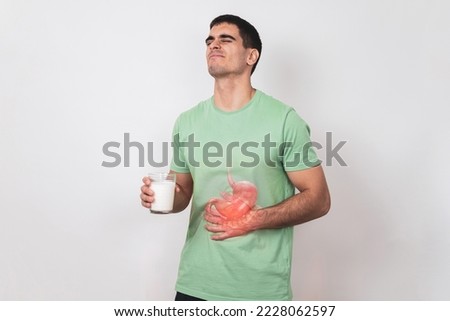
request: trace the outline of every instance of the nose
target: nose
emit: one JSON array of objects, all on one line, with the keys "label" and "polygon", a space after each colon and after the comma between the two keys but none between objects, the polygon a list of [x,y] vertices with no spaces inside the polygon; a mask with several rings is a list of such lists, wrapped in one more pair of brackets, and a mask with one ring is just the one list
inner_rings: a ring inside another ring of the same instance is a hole
[{"label": "nose", "polygon": [[210,46],[208,46],[210,50],[219,49],[220,47],[220,41],[219,43],[218,39],[214,39],[216,40],[212,40],[209,45]]}]

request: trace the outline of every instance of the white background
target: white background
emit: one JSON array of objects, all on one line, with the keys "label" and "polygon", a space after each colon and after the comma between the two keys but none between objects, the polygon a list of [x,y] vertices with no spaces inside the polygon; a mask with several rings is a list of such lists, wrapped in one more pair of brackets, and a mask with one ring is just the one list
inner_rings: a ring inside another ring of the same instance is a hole
[{"label": "white background", "polygon": [[[172,300],[179,256],[185,235],[189,212],[166,216],[150,215],[139,203],[140,180],[151,168],[139,166],[137,150],[132,150],[130,167],[102,168],[102,161],[113,161],[102,153],[103,144],[113,140],[123,145],[124,133],[142,144],[168,142],[175,116],[212,94],[213,82],[205,67],[204,42],[210,21],[221,13],[234,13],[256,25],[263,40],[262,58],[252,80],[254,86],[295,107],[312,128],[312,139],[325,145],[326,132],[333,132],[333,145],[347,140],[340,152],[348,167],[334,162],[325,168],[333,203],[329,215],[296,228],[292,281],[295,300],[450,300],[450,205],[446,198],[450,190],[449,152],[450,62],[450,3],[444,0],[248,1],[42,1],[0,0],[0,300]],[[318,154],[325,160],[325,149]]]}]

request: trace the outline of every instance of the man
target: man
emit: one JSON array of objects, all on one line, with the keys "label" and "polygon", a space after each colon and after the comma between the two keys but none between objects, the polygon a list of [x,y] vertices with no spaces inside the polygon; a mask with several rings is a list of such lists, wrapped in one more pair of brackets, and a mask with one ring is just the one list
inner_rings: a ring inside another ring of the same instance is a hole
[{"label": "man", "polygon": [[[308,125],[297,115],[294,109],[252,87],[251,76],[261,56],[261,40],[255,28],[245,20],[233,15],[224,15],[216,18],[210,23],[210,31],[206,41],[206,55],[208,70],[214,80],[214,96],[178,116],[173,130],[174,152],[171,169],[177,176],[177,184],[174,211],[179,212],[185,209],[192,198],[191,216],[185,245],[182,252],[176,289],[177,293],[176,300],[292,300],[290,277],[294,225],[301,224],[325,215],[330,208],[330,198],[324,174],[316,155],[311,148]],[[140,196],[143,207],[150,208],[154,198],[149,179],[144,177]],[[295,187],[301,192],[295,194]]]}]

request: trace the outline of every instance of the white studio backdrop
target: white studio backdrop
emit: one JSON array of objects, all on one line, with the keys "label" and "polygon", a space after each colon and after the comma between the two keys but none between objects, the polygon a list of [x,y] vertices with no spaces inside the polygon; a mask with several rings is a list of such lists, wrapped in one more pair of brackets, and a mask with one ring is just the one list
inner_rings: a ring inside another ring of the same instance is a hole
[{"label": "white studio backdrop", "polygon": [[[450,190],[449,152],[450,62],[450,2],[434,0],[360,1],[352,0],[292,1],[42,1],[0,0],[0,300],[173,300],[179,256],[186,233],[188,211],[176,215],[154,216],[139,205],[140,180],[150,169],[150,165],[140,166],[137,149],[131,149],[129,166],[104,167],[101,162],[113,160],[104,154],[103,147],[108,141],[124,144],[125,136],[144,145],[153,141],[157,160],[161,158],[161,143],[168,142],[175,116],[213,94],[213,80],[207,73],[204,54],[209,22],[219,14],[234,13],[255,24],[263,39],[263,55],[253,78],[254,86],[295,107],[312,128],[312,139],[325,146],[327,132],[332,133],[332,147],[345,140],[339,152],[347,167],[334,160],[324,167],[334,203],[328,216],[295,228],[293,279],[294,300],[450,300],[450,205],[446,198]],[[318,152],[325,161],[327,152],[324,148]]]}]

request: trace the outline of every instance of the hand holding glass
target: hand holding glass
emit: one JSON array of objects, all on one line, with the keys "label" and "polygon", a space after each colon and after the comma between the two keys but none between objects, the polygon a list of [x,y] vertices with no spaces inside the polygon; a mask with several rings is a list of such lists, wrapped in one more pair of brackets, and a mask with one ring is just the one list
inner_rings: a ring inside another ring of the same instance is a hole
[{"label": "hand holding glass", "polygon": [[154,200],[151,204],[150,211],[157,214],[167,214],[172,212],[173,208],[174,199],[175,191],[176,175],[171,173],[170,174],[164,173],[149,173],[149,177],[151,181],[150,187],[154,194]]}]

